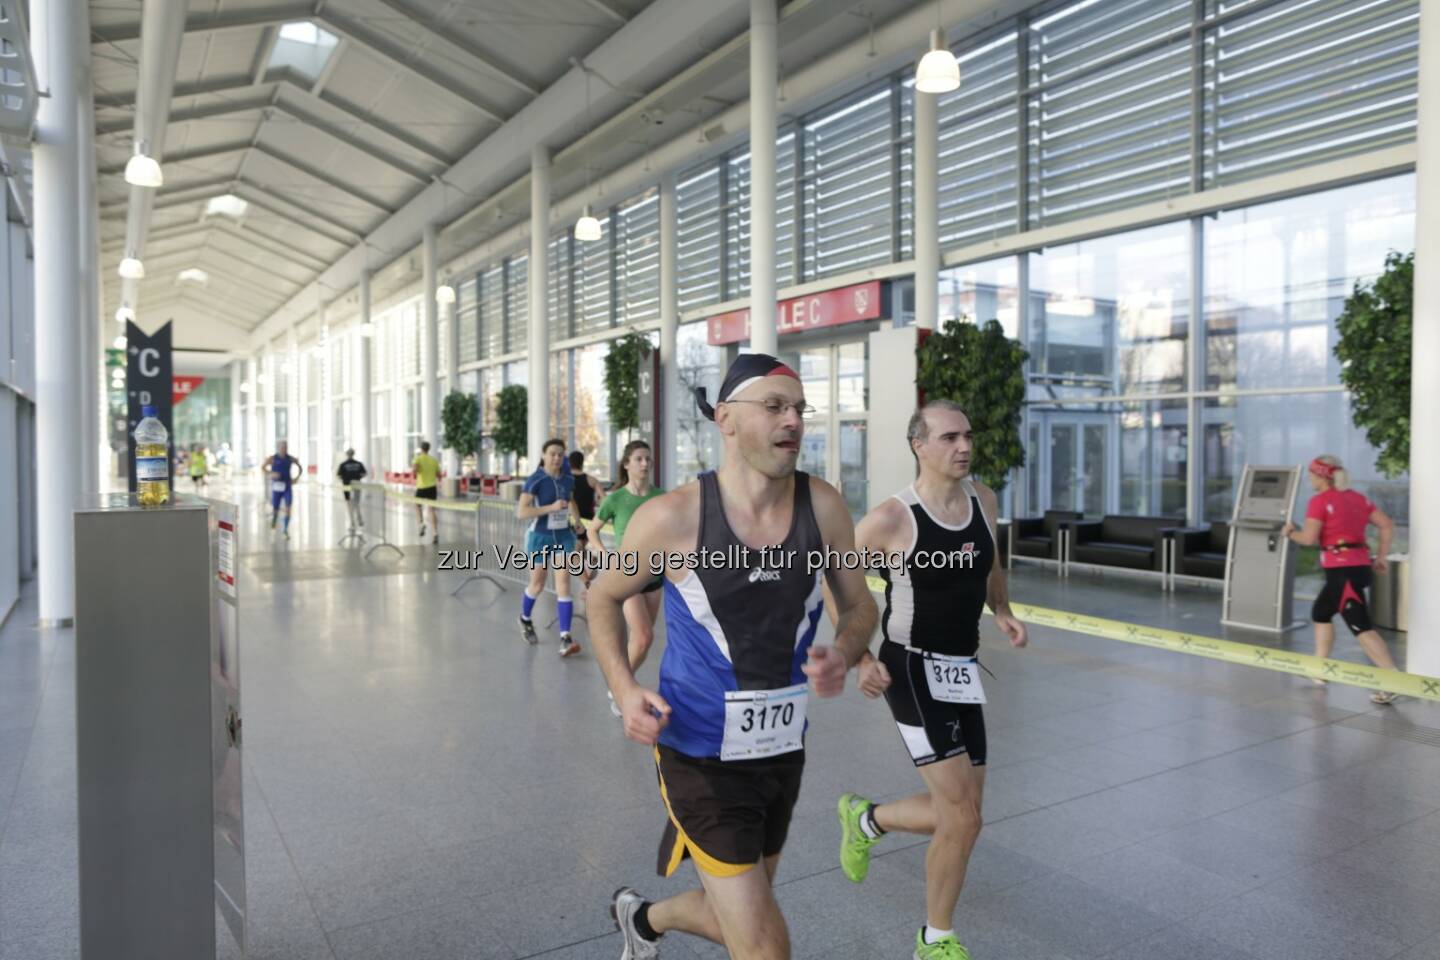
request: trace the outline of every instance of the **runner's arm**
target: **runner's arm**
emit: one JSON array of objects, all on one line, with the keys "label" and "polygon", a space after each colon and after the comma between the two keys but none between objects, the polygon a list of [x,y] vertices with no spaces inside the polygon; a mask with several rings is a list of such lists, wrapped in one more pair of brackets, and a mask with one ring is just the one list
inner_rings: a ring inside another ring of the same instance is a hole
[{"label": "runner's arm", "polygon": [[1324,522],[1314,518],[1307,518],[1302,529],[1296,529],[1293,523],[1286,523],[1282,530],[1282,534],[1286,535],[1291,541],[1301,546],[1315,546],[1319,544]]},{"label": "runner's arm", "polygon": [[522,492],[519,499],[516,510],[517,518],[528,521],[552,513],[551,504],[544,507],[535,506],[535,496],[528,492]]},{"label": "runner's arm", "polygon": [[667,495],[648,502],[637,510],[627,526],[627,555],[636,557],[633,573],[627,571],[624,564],[609,567],[600,573],[590,586],[587,599],[590,636],[596,660],[617,705],[621,710],[627,738],[653,745],[667,721],[670,707],[659,694],[641,687],[636,680],[628,658],[623,604],[631,597],[638,595],[654,580],[651,557],[663,557],[673,543],[682,542],[675,530],[684,525],[676,519],[684,514],[685,498]]},{"label": "runner's arm", "polygon": [[298,469],[299,474],[292,477],[291,482],[292,484],[300,482],[304,475],[304,468],[298,458],[290,457],[290,464],[291,468]]},{"label": "runner's arm", "polygon": [[1379,531],[1380,540],[1378,552],[1378,557],[1383,559],[1388,557],[1393,536],[1394,526],[1393,521],[1377,506],[1369,516],[1368,522],[1376,526]]},{"label": "runner's arm", "polygon": [[[858,569],[846,569],[842,568],[827,568],[824,575],[837,609],[834,646],[841,655],[846,668],[856,665],[868,648],[878,621],[878,611],[865,580],[865,571]],[[837,490],[825,481],[811,478],[811,499],[825,548],[843,556],[856,549],[856,533],[847,505]]]},{"label": "runner's arm", "polygon": [[[1024,624],[1014,616],[1009,600],[1007,578],[999,557],[999,545],[997,541],[993,562],[987,578],[987,604],[991,610],[997,625],[1015,647],[1024,647],[1028,641],[1028,633]],[[996,495],[989,487],[977,481],[974,484],[982,510],[991,531],[997,531],[998,501]]]}]

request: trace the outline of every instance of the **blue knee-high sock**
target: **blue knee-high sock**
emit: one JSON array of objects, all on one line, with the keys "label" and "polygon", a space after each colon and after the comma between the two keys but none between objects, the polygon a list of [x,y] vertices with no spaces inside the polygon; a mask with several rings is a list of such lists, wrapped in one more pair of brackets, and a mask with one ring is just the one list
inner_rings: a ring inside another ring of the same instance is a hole
[{"label": "blue knee-high sock", "polygon": [[557,599],[557,609],[560,631],[563,634],[567,634],[571,631],[571,627],[573,614],[573,601],[568,598]]},{"label": "blue knee-high sock", "polygon": [[531,619],[531,615],[537,598],[531,595],[527,588],[522,595],[522,609],[521,616],[527,620]]},{"label": "blue knee-high sock", "polygon": [[283,515],[283,526],[284,530],[288,532],[288,528],[290,524],[291,517],[288,512]]}]

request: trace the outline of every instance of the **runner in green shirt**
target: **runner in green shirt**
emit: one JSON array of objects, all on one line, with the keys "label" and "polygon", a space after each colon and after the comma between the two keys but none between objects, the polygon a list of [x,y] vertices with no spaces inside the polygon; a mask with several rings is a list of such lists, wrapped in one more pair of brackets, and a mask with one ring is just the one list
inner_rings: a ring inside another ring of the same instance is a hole
[{"label": "runner in green shirt", "polygon": [[[618,485],[606,494],[597,511],[595,518],[586,524],[592,551],[606,549],[600,532],[607,523],[613,523],[616,549],[622,549],[625,530],[633,514],[644,502],[666,492],[651,483],[652,450],[644,440],[633,440],[623,450]],[[654,625],[660,606],[664,577],[658,577],[644,592],[627,600],[623,607],[628,633],[628,656],[633,672],[644,662],[654,638]],[[612,698],[609,708],[618,718],[620,714]],[[638,558],[641,564],[649,563],[647,558]]]}]

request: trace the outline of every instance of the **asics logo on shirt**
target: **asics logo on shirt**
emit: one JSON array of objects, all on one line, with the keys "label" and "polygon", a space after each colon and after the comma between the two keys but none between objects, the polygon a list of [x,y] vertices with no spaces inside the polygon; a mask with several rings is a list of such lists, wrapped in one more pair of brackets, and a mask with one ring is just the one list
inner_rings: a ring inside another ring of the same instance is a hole
[{"label": "asics logo on shirt", "polygon": [[750,583],[765,582],[779,582],[783,577],[779,571],[771,570],[765,570],[761,568],[756,568],[750,572],[748,579]]}]

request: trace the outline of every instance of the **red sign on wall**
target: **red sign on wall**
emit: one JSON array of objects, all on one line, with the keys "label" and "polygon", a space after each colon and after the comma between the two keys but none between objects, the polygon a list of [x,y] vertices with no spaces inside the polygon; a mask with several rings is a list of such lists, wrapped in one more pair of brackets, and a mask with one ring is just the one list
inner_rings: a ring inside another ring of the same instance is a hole
[{"label": "red sign on wall", "polygon": [[176,406],[204,381],[205,377],[191,376],[181,376],[177,375],[172,377],[172,404]]},{"label": "red sign on wall", "polygon": [[[777,305],[777,328],[780,335],[795,333],[831,326],[878,319],[883,316],[882,281],[877,280],[782,301]],[[711,345],[722,345],[749,340],[750,310],[746,309],[713,316],[707,319],[707,342]]]}]

